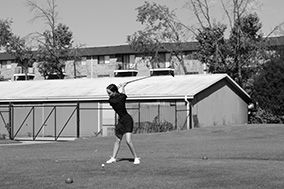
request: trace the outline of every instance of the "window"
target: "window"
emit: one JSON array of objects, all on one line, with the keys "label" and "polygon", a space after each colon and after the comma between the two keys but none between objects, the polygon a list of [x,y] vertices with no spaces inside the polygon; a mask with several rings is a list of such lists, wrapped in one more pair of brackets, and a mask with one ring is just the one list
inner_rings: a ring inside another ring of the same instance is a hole
[{"label": "window", "polygon": [[85,56],[86,60],[90,60],[94,59],[94,56],[86,56],[86,58]]},{"label": "window", "polygon": [[155,61],[153,65],[154,67],[152,68],[165,68],[166,66],[166,53],[160,53],[156,56],[158,57],[155,57]]},{"label": "window", "polygon": [[158,61],[161,62],[166,62],[166,53],[159,53],[158,56]]},{"label": "window", "polygon": [[130,63],[130,56],[128,55],[123,55],[122,60],[123,63]]},{"label": "window", "polygon": [[135,55],[122,55],[121,58],[122,66],[121,64],[122,68],[122,69],[126,70],[131,69],[136,69],[135,60]]},{"label": "window", "polygon": [[2,60],[0,63],[0,67],[2,68],[11,69],[11,61],[7,60]]},{"label": "window", "polygon": [[116,62],[118,63],[118,70],[122,70],[137,69],[136,67],[135,60],[135,55],[131,54],[124,54],[122,55],[118,55],[116,56],[117,60]]},{"label": "window", "polygon": [[98,64],[105,64],[110,63],[110,56],[98,56]]},{"label": "window", "polygon": [[12,67],[11,63],[13,63],[11,61],[7,61],[6,67],[7,69],[11,69]]},{"label": "window", "polygon": [[81,57],[81,63],[80,61],[81,65],[85,66],[88,59],[88,57]]},{"label": "window", "polygon": [[98,64],[105,64],[105,57],[103,56],[98,56]]}]

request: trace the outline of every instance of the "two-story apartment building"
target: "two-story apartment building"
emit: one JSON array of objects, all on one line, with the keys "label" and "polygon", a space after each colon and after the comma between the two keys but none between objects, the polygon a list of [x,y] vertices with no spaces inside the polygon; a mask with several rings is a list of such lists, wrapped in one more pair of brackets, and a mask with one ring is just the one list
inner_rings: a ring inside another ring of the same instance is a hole
[{"label": "two-story apartment building", "polygon": [[[183,75],[186,69],[186,74],[199,73],[203,73],[205,70],[203,65],[198,61],[194,59],[194,52],[198,50],[197,42],[182,43],[182,50],[185,58],[184,67],[182,67],[176,59],[168,51],[161,49],[159,52],[159,61],[151,64],[148,58],[143,58],[138,53],[131,49],[129,45],[110,46],[98,47],[88,47],[79,49],[79,54],[82,59],[76,62],[72,60],[67,61],[65,67],[65,78],[86,78],[109,77],[132,76],[138,76],[166,74],[170,74]],[[0,55],[0,74],[3,80],[24,80],[24,74],[21,67],[19,67],[12,56],[3,52]],[[37,66],[37,62],[32,65],[34,66],[28,69],[28,79],[42,80],[43,78],[38,71]]]},{"label": "two-story apartment building", "polygon": [[[82,57],[81,61],[74,62],[73,60],[67,61],[64,70],[65,74],[65,78],[86,78],[109,77],[132,76],[141,76],[165,74],[174,74],[176,75],[193,74],[197,73],[202,74],[207,72],[206,65],[200,62],[194,58],[194,54],[198,49],[198,42],[186,42],[181,45],[184,58],[184,67],[166,49],[159,49],[159,61],[154,63],[150,63],[148,58],[144,58],[138,53],[130,48],[130,45],[107,46],[99,47],[90,47],[80,48],[78,51],[79,56]],[[2,52],[0,55],[0,80],[24,80],[25,78],[22,68],[17,65],[14,60],[14,57],[6,53]],[[268,39],[268,46],[272,49],[283,49],[284,41],[284,36],[279,37],[273,37]],[[38,63],[34,63],[33,67],[28,69],[28,79],[40,80],[44,79],[40,74],[37,67]],[[168,46],[172,44],[164,44]]]}]

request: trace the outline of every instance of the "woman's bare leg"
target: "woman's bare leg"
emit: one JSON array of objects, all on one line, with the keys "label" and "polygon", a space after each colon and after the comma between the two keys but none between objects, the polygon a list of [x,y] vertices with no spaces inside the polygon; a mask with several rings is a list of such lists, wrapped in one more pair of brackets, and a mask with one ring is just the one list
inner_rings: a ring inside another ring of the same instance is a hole
[{"label": "woman's bare leg", "polygon": [[120,140],[117,136],[116,139],[116,140],[114,144],[113,153],[112,157],[115,158],[117,157],[118,152],[120,148],[121,138]]},{"label": "woman's bare leg", "polygon": [[134,157],[134,158],[138,158],[138,157],[133,144],[132,141],[132,133],[127,133],[125,134],[126,138],[126,142],[131,152]]}]

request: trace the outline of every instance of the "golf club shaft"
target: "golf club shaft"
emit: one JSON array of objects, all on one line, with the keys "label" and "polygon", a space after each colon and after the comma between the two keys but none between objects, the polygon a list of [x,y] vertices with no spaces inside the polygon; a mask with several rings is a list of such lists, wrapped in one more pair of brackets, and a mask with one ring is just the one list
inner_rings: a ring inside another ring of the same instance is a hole
[{"label": "golf club shaft", "polygon": [[[126,82],[126,84],[127,84],[137,81],[145,79],[152,77],[152,75],[148,76],[147,76],[136,79]],[[174,74],[171,74],[172,77],[174,77]]]},{"label": "golf club shaft", "polygon": [[145,76],[147,77],[143,77],[136,79],[126,82],[127,84],[137,81],[149,78],[150,77],[152,76]]}]

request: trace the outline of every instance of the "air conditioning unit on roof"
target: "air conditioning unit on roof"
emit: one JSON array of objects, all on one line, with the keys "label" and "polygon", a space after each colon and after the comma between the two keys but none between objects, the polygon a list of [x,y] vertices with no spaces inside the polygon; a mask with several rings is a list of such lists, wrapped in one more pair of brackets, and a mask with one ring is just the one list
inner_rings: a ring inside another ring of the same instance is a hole
[{"label": "air conditioning unit on roof", "polygon": [[154,69],[150,69],[150,75],[153,76],[167,75],[171,75],[174,76],[174,69],[170,68],[156,68]]}]

